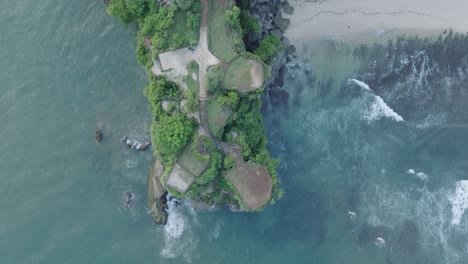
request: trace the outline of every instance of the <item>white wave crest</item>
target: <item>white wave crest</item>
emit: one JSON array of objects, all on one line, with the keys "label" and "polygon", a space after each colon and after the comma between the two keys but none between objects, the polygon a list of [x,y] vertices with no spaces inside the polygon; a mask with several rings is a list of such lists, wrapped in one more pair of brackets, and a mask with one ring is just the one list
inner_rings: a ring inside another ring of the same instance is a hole
[{"label": "white wave crest", "polygon": [[412,169],[410,169],[405,172],[408,174],[414,175],[415,173],[416,172]]},{"label": "white wave crest", "polygon": [[366,118],[370,121],[372,121],[380,119],[380,117],[388,117],[395,120],[395,121],[399,122],[404,120],[402,117],[386,104],[380,96],[375,96],[374,94],[374,101],[371,106],[369,110],[365,115]]},{"label": "white wave crest", "polygon": [[355,212],[351,211],[350,212],[349,210],[348,215],[351,220],[355,220],[357,218],[357,214]]},{"label": "white wave crest", "polygon": [[423,181],[427,181],[427,180],[429,177],[426,173],[422,172],[419,172],[415,174],[416,177]]},{"label": "white wave crest", "polygon": [[375,241],[376,242],[374,242],[377,247],[382,248],[386,246],[386,242],[383,238],[379,237],[377,237]]},{"label": "white wave crest", "polygon": [[452,208],[451,210],[452,212],[452,219],[451,223],[452,225],[456,225],[460,224],[463,215],[465,211],[468,207],[468,180],[461,180],[456,183],[456,187],[454,193],[453,193],[449,196],[449,200],[451,204]]},{"label": "white wave crest", "polygon": [[373,101],[371,105],[369,110],[366,112],[364,116],[367,120],[372,121],[380,119],[382,117],[388,117],[398,122],[403,121],[405,120],[384,102],[384,100],[379,96],[374,94],[373,90],[365,83],[356,79],[351,79],[353,82],[362,88],[369,91],[371,93],[373,97]]},{"label": "white wave crest", "polygon": [[356,84],[362,88],[366,90],[368,90],[372,91],[372,89],[365,83],[356,79],[351,79],[351,81],[352,81]]}]

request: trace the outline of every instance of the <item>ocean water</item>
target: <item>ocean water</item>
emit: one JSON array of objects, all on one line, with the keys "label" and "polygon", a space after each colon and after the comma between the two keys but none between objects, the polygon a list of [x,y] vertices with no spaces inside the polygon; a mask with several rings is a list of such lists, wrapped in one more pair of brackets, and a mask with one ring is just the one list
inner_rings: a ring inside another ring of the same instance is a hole
[{"label": "ocean water", "polygon": [[[20,1],[0,1],[0,147],[0,196],[0,263],[349,263],[468,263],[468,255],[468,194],[467,83],[465,77],[468,73],[462,42],[446,43],[444,52],[421,43],[405,50],[372,49],[368,57],[353,55],[354,47],[331,41],[312,43],[297,52],[301,58],[287,65],[284,88],[289,94],[287,110],[265,105],[264,117],[272,155],[282,160],[279,171],[285,190],[285,198],[260,213],[233,213],[226,209],[213,212],[197,212],[186,203],[176,206],[171,201],[168,225],[161,227],[153,224],[146,207],[146,181],[151,158],[151,152],[134,152],[119,141],[124,136],[141,141],[148,140],[150,116],[142,90],[147,82],[145,71],[136,63],[134,29],[121,25],[107,15],[102,1]],[[129,209],[124,206],[124,195],[128,191],[135,193],[135,201]],[[97,128],[103,128],[104,140],[97,144],[93,134]]]}]

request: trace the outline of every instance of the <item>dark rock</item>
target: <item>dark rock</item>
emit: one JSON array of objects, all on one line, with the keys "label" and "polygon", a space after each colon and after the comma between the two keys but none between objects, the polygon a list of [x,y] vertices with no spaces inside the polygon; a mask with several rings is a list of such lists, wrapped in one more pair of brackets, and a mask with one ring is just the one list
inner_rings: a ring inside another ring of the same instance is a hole
[{"label": "dark rock", "polygon": [[168,215],[167,210],[168,209],[166,195],[162,196],[162,197],[158,199],[159,198],[154,199],[153,203],[151,204],[150,211],[153,221],[157,224],[161,225],[165,225],[167,222]]},{"label": "dark rock", "polygon": [[295,46],[291,45],[290,45],[285,49],[287,50],[285,50],[288,55],[292,54],[296,52],[296,50]]},{"label": "dark rock", "polygon": [[127,209],[131,207],[135,199],[135,197],[134,193],[130,190],[126,192],[125,191],[124,200],[124,205],[126,209],[127,207]]},{"label": "dark rock", "polygon": [[168,213],[167,210],[168,209],[167,202],[167,192],[159,181],[164,171],[164,167],[159,160],[155,160],[151,167],[148,179],[148,206],[153,220],[156,224],[165,225],[167,222]]},{"label": "dark rock", "polygon": [[289,94],[285,90],[278,88],[280,89],[272,89],[269,91],[270,103],[273,108],[274,111],[287,111],[288,107]]},{"label": "dark rock", "polygon": [[100,142],[102,140],[103,134],[102,136],[102,131],[101,130],[97,130],[96,133],[96,138],[97,142]]},{"label": "dark rock", "polygon": [[282,33],[277,29],[272,29],[274,30],[270,30],[269,33],[270,35],[274,35],[280,39],[282,38]]}]

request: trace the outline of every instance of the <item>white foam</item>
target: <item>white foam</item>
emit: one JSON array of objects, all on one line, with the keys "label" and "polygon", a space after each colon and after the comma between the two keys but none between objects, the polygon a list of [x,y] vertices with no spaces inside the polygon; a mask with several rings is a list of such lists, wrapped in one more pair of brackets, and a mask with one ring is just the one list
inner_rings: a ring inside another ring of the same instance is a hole
[{"label": "white foam", "polygon": [[374,243],[374,244],[380,248],[382,248],[386,246],[386,242],[383,238],[379,237],[377,237]]},{"label": "white foam", "polygon": [[354,83],[358,85],[362,88],[366,90],[370,90],[372,91],[372,89],[370,89],[370,87],[365,83],[356,79],[351,79]]},{"label": "white foam", "polygon": [[398,122],[403,121],[405,120],[384,102],[384,100],[379,96],[374,94],[372,89],[365,83],[356,79],[351,79],[351,82],[352,81],[359,86],[364,89],[370,91],[373,97],[373,101],[371,105],[369,110],[365,113],[364,117],[370,121],[378,120],[382,117],[388,117]]},{"label": "white foam", "polygon": [[426,173],[422,172],[419,172],[415,174],[416,177],[423,181],[427,181],[427,180],[429,177]]},{"label": "white foam", "polygon": [[454,192],[449,196],[449,200],[451,204],[452,218],[451,223],[452,225],[456,225],[460,224],[463,215],[465,211],[468,207],[468,180],[461,180],[456,183],[456,187]]},{"label": "white foam", "polygon": [[168,211],[168,219],[167,223],[164,227],[164,246],[161,251],[161,255],[165,258],[174,258],[183,257],[186,261],[191,262],[191,254],[195,249],[198,241],[195,236],[191,228],[194,219],[188,217],[193,216],[194,212],[187,203],[176,207],[176,199],[167,202],[169,208]]},{"label": "white foam", "polygon": [[415,173],[416,172],[412,169],[410,169],[405,172],[408,174],[414,175]]},{"label": "white foam", "polygon": [[349,210],[348,215],[351,220],[355,220],[357,216],[357,214],[355,212],[351,211],[350,212]]},{"label": "white foam", "polygon": [[404,120],[402,117],[386,104],[380,96],[375,96],[374,94],[374,101],[371,106],[370,109],[365,116],[368,120],[372,121],[380,119],[380,117],[388,117],[395,120],[395,121],[399,122]]}]

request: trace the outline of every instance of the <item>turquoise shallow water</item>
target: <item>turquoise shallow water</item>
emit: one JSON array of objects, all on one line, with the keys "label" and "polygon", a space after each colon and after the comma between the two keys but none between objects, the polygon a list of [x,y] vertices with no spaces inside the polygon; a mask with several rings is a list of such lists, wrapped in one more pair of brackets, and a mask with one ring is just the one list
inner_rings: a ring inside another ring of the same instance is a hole
[{"label": "turquoise shallow water", "polygon": [[[286,192],[284,199],[260,213],[196,212],[188,205],[176,207],[171,204],[169,223],[164,227],[154,225],[146,212],[146,181],[152,153],[133,152],[121,144],[120,138],[125,135],[138,140],[147,140],[150,117],[142,90],[147,81],[144,71],[136,62],[133,30],[108,17],[102,1],[0,1],[0,145],[0,208],[0,263],[318,263],[467,263],[467,216],[455,216],[452,211],[463,212],[468,193],[462,187],[468,171],[466,86],[464,77],[468,72],[465,64],[456,64],[457,53],[446,61],[438,60],[438,68],[431,64],[438,54],[422,53],[424,46],[400,58],[392,70],[401,69],[398,76],[390,73],[385,79],[387,60],[375,68],[370,60],[355,61],[332,43],[324,45],[327,54],[298,51],[313,63],[309,66],[302,60],[287,67],[284,87],[290,94],[288,111],[265,110],[265,121],[272,154],[281,159],[280,173]],[[130,189],[137,195],[134,205],[127,210],[123,205],[123,194]],[[97,145],[93,133],[98,126],[103,128],[105,140]],[[353,82],[348,78],[355,78],[368,84],[372,92]],[[386,246],[381,248],[374,243],[379,236],[385,240]],[[395,114],[400,115],[405,121],[396,122]],[[377,96],[395,113],[383,107]],[[460,69],[445,71],[447,65]]]}]

